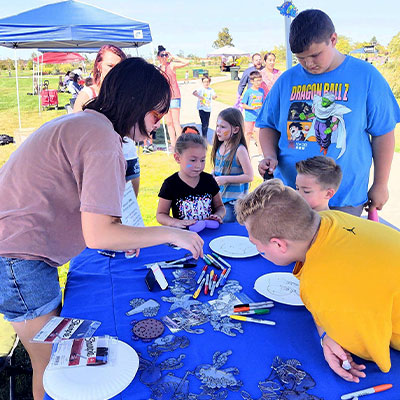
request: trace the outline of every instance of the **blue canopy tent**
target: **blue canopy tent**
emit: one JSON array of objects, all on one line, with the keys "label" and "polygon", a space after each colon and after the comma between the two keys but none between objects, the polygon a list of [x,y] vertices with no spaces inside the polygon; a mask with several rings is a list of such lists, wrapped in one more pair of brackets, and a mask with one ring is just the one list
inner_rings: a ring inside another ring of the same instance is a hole
[{"label": "blue canopy tent", "polygon": [[[45,48],[49,50],[59,49],[86,52],[88,48],[92,49],[100,47],[105,44],[112,44],[122,48],[136,48],[152,42],[150,27],[148,23],[127,18],[105,10],[74,0],[69,0],[50,4],[12,16],[0,19],[0,45],[10,48],[19,49],[32,49]],[[17,55],[15,50],[15,58],[19,123],[21,129],[18,85]]]}]

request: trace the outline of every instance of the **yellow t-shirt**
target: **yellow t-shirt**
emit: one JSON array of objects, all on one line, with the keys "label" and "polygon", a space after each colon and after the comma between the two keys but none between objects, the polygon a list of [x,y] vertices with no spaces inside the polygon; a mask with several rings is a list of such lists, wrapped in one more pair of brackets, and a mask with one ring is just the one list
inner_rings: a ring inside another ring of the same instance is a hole
[{"label": "yellow t-shirt", "polygon": [[391,366],[389,346],[400,350],[400,232],[381,224],[336,211],[321,212],[321,225],[315,241],[307,253],[304,265],[297,263],[293,271],[294,275],[300,280],[300,296],[317,323],[336,341],[345,349],[365,359],[374,361],[383,372],[388,372]]}]

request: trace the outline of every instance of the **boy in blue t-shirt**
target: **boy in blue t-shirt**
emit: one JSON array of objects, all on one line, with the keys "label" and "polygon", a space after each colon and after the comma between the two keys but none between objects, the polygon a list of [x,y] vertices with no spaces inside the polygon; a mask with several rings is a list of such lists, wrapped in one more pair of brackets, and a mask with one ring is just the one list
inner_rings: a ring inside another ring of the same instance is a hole
[{"label": "boy in blue t-shirt", "polygon": [[[379,72],[369,63],[342,54],[336,49],[337,37],[334,26],[329,16],[319,10],[312,9],[301,12],[293,21],[290,28],[289,43],[299,63],[282,74],[269,93],[255,125],[260,128],[260,137],[264,158],[259,165],[260,175],[268,172],[281,179],[289,186],[295,187],[296,170],[295,165],[300,160],[318,155],[331,156],[343,171],[343,180],[338,190],[329,203],[330,209],[337,209],[359,216],[366,205],[369,210],[381,209],[388,199],[388,181],[394,149],[394,128],[400,120],[400,109],[388,84]],[[374,180],[368,191],[369,175],[372,159],[374,163]]]},{"label": "boy in blue t-shirt", "polygon": [[248,89],[246,91],[241,101],[241,105],[245,111],[244,123],[245,135],[247,146],[249,148],[251,137],[254,135],[258,148],[261,148],[259,141],[259,128],[255,128],[255,123],[258,116],[260,112],[263,102],[264,95],[264,91],[261,87],[262,81],[262,77],[259,71],[254,71],[249,74],[250,81],[252,86]]}]

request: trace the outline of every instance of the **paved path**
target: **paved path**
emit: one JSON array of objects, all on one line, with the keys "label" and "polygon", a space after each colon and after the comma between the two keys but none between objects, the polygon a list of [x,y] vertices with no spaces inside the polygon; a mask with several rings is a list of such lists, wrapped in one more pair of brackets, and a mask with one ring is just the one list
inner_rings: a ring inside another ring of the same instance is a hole
[{"label": "paved path", "polygon": [[[379,216],[393,225],[400,228],[400,154],[395,152],[390,175],[389,186],[390,198],[383,210],[379,212]],[[181,125],[196,125],[201,132],[201,124],[197,109],[196,110],[197,98],[191,94],[196,89],[201,87],[201,79],[193,80],[188,84],[180,84],[182,98],[181,121]],[[228,105],[215,100],[212,104],[212,111],[210,119],[210,127],[208,133],[208,140],[211,144],[217,117],[220,111],[232,105]],[[252,163],[255,173],[257,173],[257,160],[259,160],[257,147],[252,143],[250,149],[250,154],[252,158]],[[212,84],[230,79],[230,74],[223,77],[216,77],[212,78]]]}]

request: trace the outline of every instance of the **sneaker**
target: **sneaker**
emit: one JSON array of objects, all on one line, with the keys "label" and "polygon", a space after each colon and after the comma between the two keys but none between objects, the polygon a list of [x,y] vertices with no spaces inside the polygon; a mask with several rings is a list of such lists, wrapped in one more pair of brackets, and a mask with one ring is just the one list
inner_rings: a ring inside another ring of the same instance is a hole
[{"label": "sneaker", "polygon": [[153,149],[149,147],[151,146],[144,146],[143,149],[143,153],[145,154],[149,154],[153,152]]}]

